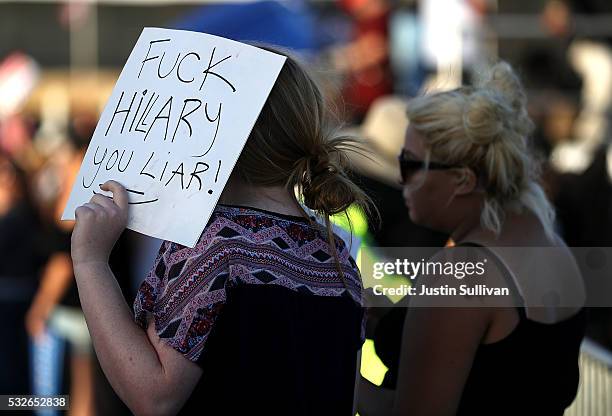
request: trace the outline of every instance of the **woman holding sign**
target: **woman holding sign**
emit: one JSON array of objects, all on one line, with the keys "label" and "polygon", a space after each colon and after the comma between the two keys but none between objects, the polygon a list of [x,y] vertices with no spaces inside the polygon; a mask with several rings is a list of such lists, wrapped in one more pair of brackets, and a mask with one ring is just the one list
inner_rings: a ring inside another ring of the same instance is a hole
[{"label": "woman holding sign", "polygon": [[[342,212],[354,202],[367,209],[369,199],[346,175],[343,149],[350,148],[350,141],[333,135],[321,93],[313,80],[296,61],[289,56],[256,123],[214,213],[194,249],[164,241],[149,275],[140,288],[132,313],[123,299],[108,263],[109,253],[126,224],[129,197],[122,185],[110,180],[100,187],[113,193],[112,199],[98,194],[76,210],[76,224],[72,239],[72,257],[81,300],[97,354],[107,377],[121,398],[137,414],[191,414],[344,415],[352,414],[357,357],[363,340],[360,274],[346,244],[332,232],[328,216]],[[306,215],[296,198],[295,188],[307,206],[328,220],[325,228]]]}]

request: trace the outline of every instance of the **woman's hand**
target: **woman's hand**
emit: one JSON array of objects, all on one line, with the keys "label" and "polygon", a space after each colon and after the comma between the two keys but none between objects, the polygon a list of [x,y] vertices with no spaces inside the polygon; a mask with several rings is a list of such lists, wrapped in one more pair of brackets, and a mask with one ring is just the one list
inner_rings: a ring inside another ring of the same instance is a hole
[{"label": "woman's hand", "polygon": [[37,298],[30,307],[26,315],[25,320],[26,329],[29,335],[34,339],[40,338],[45,332],[48,319],[55,305],[53,302],[48,302],[41,298]]},{"label": "woman's hand", "polygon": [[71,254],[74,267],[88,263],[107,263],[112,249],[127,224],[128,212],[128,197],[126,189],[116,181],[108,181],[100,186],[101,190],[113,192],[112,198],[99,194],[94,195],[89,202],[77,208],[75,212],[76,221],[71,240]]}]

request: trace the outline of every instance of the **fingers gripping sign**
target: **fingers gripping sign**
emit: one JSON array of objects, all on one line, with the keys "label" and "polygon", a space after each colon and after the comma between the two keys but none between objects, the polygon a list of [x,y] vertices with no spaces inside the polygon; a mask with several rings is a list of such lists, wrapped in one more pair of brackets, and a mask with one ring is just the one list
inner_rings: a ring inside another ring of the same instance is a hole
[{"label": "fingers gripping sign", "polygon": [[88,202],[78,207],[75,212],[76,222],[72,235],[71,246],[72,261],[75,266],[86,263],[107,263],[113,247],[126,226],[128,217],[128,197],[126,189],[118,182],[110,180],[99,186],[101,190],[112,192],[112,197],[99,194],[94,195]]}]

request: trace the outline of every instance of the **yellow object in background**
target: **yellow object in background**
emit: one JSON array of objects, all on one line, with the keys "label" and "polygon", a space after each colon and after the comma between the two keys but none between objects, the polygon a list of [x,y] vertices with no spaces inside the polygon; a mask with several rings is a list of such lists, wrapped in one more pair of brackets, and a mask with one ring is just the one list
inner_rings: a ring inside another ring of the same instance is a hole
[{"label": "yellow object in background", "polygon": [[360,372],[363,377],[375,385],[380,386],[388,369],[376,354],[374,346],[374,342],[370,339],[366,339],[362,347],[361,365]]}]

